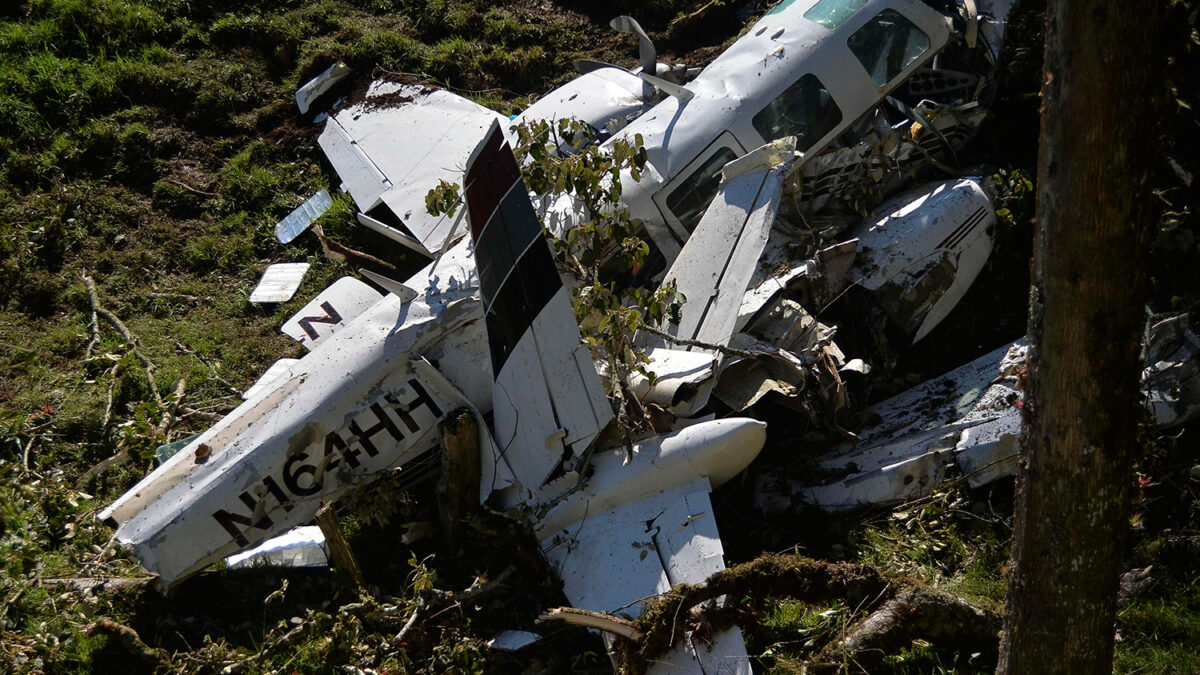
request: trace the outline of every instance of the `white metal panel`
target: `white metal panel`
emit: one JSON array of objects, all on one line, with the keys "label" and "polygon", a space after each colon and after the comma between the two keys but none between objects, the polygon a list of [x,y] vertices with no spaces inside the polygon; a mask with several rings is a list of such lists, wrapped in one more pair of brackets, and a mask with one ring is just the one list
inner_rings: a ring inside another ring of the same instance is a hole
[{"label": "white metal panel", "polygon": [[[319,142],[361,210],[366,213],[382,200],[428,251],[436,253],[441,250],[452,222],[450,218],[430,216],[426,211],[425,195],[441,181],[460,183],[464,166],[471,152],[493,121],[507,119],[497,113],[451,93],[418,85],[376,82],[368,92],[366,100],[339,112],[331,118]],[[335,141],[334,127],[353,144],[354,153],[349,153]]]},{"label": "white metal panel", "polygon": [[332,284],[283,324],[280,331],[298,341],[310,350],[334,334],[381,299],[382,295],[364,282],[352,277],[343,277]]},{"label": "white metal panel", "polygon": [[296,359],[285,358],[275,361],[242,395],[242,399],[247,400],[251,399],[265,391],[273,389],[291,378],[291,368],[300,361]]},{"label": "white metal panel", "polygon": [[[699,583],[725,568],[722,549],[709,496],[710,486],[708,478],[699,478],[599,513],[589,514],[582,520],[567,526],[541,540],[544,552],[563,584],[564,593],[575,607],[634,617],[638,616],[643,599],[666,592],[674,585]],[[712,650],[688,636],[649,672],[726,672],[749,673],[749,663],[740,631],[735,628],[717,635]]]},{"label": "white metal panel", "polygon": [[360,211],[366,211],[378,204],[380,195],[391,186],[388,179],[366,153],[349,130],[345,128],[339,120],[339,116],[330,116],[317,142],[342,181],[343,189],[350,193]]},{"label": "white metal panel", "polygon": [[289,243],[295,239],[326,211],[332,206],[332,200],[327,190],[322,189],[299,206],[283,219],[276,224],[275,231],[277,240],[284,244]]},{"label": "white metal panel", "polygon": [[[790,168],[796,139],[789,137],[762,147],[740,159],[726,165],[724,178],[713,201],[664,278],[664,285],[673,282],[686,299],[677,324],[671,323],[666,330],[677,337],[720,345],[727,344],[732,334],[746,289],[765,245],[777,210],[784,176]],[[662,338],[650,337],[645,340],[651,346],[667,346]]]},{"label": "white metal panel", "polygon": [[296,102],[301,114],[306,114],[314,101],[340,81],[349,75],[351,70],[347,65],[339,61],[331,66],[297,90],[295,97]]},{"label": "white metal panel", "polygon": [[258,304],[269,304],[286,302],[295,294],[311,264],[306,263],[279,263],[268,266],[260,280],[249,296],[249,301]]}]

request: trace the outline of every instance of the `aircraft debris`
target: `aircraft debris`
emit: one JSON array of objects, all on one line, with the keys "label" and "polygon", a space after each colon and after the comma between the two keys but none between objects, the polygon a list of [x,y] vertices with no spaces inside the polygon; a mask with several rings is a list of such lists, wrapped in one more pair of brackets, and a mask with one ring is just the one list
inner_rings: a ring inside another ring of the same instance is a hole
[{"label": "aircraft debris", "polygon": [[[843,444],[816,459],[816,469],[828,479],[824,482],[812,483],[812,471],[803,479],[789,479],[782,470],[761,474],[756,495],[757,505],[764,513],[784,513],[806,504],[834,512],[868,506],[889,506],[926,495],[951,472],[964,476],[972,489],[1015,474],[1021,423],[1021,380],[1029,347],[1020,339],[945,374],[888,399],[867,410],[864,417],[877,421],[859,433],[858,444]],[[1142,383],[1147,411],[1155,424],[1164,430],[1175,427],[1200,415],[1200,368],[1194,355],[1200,346],[1186,314],[1147,324],[1145,364]]]},{"label": "aircraft debris", "polygon": [[[977,179],[943,180],[875,205],[901,190],[925,163],[944,166],[984,115],[1009,2],[982,0],[943,12],[909,0],[784,0],[711,64],[700,70],[658,64],[648,37],[628,16],[614,20],[614,29],[638,35],[642,66],[634,71],[594,62],[577,64],[582,75],[539,100],[511,123],[583,119],[602,145],[641,135],[648,161],[643,181],[621,175],[621,206],[643,222],[655,265],[645,283],[675,283],[688,300],[664,335],[641,334],[655,378],[633,376],[627,384],[639,401],[664,411],[653,435],[617,448],[605,432],[615,414],[581,334],[512,150],[512,125],[504,116],[455,95],[413,81],[372,83],[362,101],[331,114],[318,141],[357,207],[359,223],[435,260],[403,282],[363,271],[385,294],[354,278],[339,279],[283,324],[282,330],[309,349],[304,358],[280,360],[245,394],[245,402],[100,513],[165,588],[230,555],[312,521],[319,508],[388,467],[415,481],[436,468],[439,421],[464,407],[491,425],[479,424],[482,502],[527,518],[574,608],[636,614],[641,600],[724,569],[723,551],[709,493],[751,464],[766,440],[765,424],[748,418],[713,419],[709,396],[740,412],[770,395],[787,405],[808,409],[806,397],[846,405],[842,373],[868,374],[869,365],[842,353],[820,311],[851,287],[861,287],[911,342],[923,338],[958,303],[990,254],[995,214]],[[831,457],[829,467],[869,476],[844,480],[820,498],[791,485],[773,485],[778,509],[804,497],[836,506],[892,497],[909,488],[900,474],[923,486],[940,477],[948,457],[964,463],[1003,454],[1005,394],[953,408],[952,418],[903,417],[897,403],[893,431],[921,434],[920,452],[899,461],[899,442],[864,433],[860,468]],[[703,640],[691,635],[655,669],[750,672],[741,633],[735,626]],[[571,196],[536,196],[551,233],[561,236],[586,214]],[[280,302],[293,296],[307,263],[266,273],[251,301]],[[459,187],[466,207],[453,218],[429,215],[425,196],[442,181]],[[279,224],[280,242],[309,227],[324,190]],[[296,93],[302,110],[340,76],[336,65]],[[995,362],[954,377],[983,377],[994,378]],[[557,139],[560,153],[575,152],[574,139]],[[520,645],[528,636],[510,635],[496,643]]]},{"label": "aircraft debris", "polygon": [[353,70],[348,66],[340,61],[335,63],[297,90],[295,98],[298,107],[301,114],[306,114],[317,99],[350,74]]},{"label": "aircraft debris", "polygon": [[489,648],[501,651],[517,651],[537,642],[542,639],[541,635],[527,631],[513,630],[506,630],[499,633],[486,643]]},{"label": "aircraft debris", "polygon": [[327,190],[322,189],[299,206],[277,224],[274,232],[279,243],[288,244],[301,234],[318,218],[332,206],[332,199]]},{"label": "aircraft debris", "polygon": [[329,563],[329,551],[323,534],[318,526],[304,526],[293,529],[282,535],[267,540],[253,548],[225,558],[227,565],[231,568],[278,567],[327,567]]},{"label": "aircraft debris", "polygon": [[295,294],[311,264],[306,263],[279,263],[268,266],[260,280],[249,296],[249,302],[257,304],[274,304],[286,302]]}]

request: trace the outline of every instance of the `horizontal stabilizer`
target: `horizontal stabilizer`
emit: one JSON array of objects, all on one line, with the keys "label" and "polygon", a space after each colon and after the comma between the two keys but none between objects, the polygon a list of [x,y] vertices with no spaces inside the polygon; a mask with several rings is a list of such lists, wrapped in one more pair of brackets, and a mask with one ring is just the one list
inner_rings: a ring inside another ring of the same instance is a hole
[{"label": "horizontal stabilizer", "polygon": [[441,251],[451,224],[451,218],[430,216],[426,209],[425,196],[442,181],[459,184],[466,159],[493,122],[504,119],[501,115],[454,94],[420,85],[377,81],[368,90],[366,100],[345,109],[330,117],[318,141],[361,212],[369,214],[382,204],[401,222],[424,248],[436,255]]}]

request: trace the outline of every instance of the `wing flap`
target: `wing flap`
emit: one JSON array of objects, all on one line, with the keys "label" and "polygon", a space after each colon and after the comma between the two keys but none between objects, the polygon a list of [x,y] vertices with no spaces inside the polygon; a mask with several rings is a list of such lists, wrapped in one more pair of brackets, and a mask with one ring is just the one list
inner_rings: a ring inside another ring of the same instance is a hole
[{"label": "wing flap", "polygon": [[[686,297],[678,323],[671,323],[666,331],[680,338],[721,345],[727,344],[733,332],[742,299],[764,249],[778,206],[783,180],[791,165],[795,139],[787,137],[761,147],[747,155],[726,165],[718,193],[664,278],[664,283],[675,282],[677,290]],[[669,347],[662,338],[648,337],[646,344],[653,347]]]}]

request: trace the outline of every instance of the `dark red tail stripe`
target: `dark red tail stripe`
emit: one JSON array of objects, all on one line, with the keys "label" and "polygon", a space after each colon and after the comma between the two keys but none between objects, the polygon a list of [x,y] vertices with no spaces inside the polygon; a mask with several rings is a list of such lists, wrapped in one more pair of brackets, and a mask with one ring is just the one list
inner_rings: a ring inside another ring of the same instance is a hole
[{"label": "dark red tail stripe", "polygon": [[474,161],[467,169],[464,183],[473,239],[477,239],[491,216],[508,190],[520,177],[519,170],[511,151],[508,147],[502,131],[497,124],[492,130],[483,147],[476,156]]},{"label": "dark red tail stripe", "polygon": [[494,374],[498,375],[519,341],[529,330],[534,320],[562,285],[550,250],[511,151],[498,128],[492,134],[467,168],[466,197],[475,249],[474,253],[486,315],[486,325]]}]

